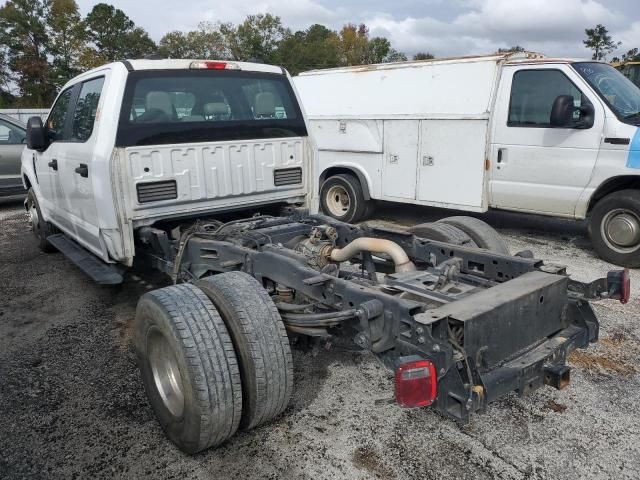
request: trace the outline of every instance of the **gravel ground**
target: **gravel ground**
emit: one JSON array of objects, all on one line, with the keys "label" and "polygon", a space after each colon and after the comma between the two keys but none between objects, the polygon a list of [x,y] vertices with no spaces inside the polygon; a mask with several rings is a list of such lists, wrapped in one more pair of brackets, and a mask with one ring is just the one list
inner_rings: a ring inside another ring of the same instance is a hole
[{"label": "gravel ground", "polygon": [[[625,306],[611,300],[595,306],[602,325],[600,343],[572,356],[572,385],[560,392],[546,387],[525,398],[507,396],[463,428],[428,409],[405,410],[375,401],[392,396],[390,375],[373,356],[338,345],[294,350],[295,392],[288,411],[271,424],[237,436],[222,447],[191,457],[182,454],[164,437],[147,402],[128,344],[130,324],[139,294],[162,284],[159,278],[133,277],[117,289],[96,286],[60,254],[39,253],[20,202],[0,202],[0,478],[115,478],[194,479],[199,478],[420,479],[530,479],[640,478],[640,271],[632,271],[633,301]],[[492,213],[482,217],[503,232],[513,251],[528,248],[547,261],[568,264],[575,279],[592,280],[614,267],[594,257],[581,224],[505,213]],[[377,210],[378,223],[408,225],[453,214],[442,210],[386,206]]]}]

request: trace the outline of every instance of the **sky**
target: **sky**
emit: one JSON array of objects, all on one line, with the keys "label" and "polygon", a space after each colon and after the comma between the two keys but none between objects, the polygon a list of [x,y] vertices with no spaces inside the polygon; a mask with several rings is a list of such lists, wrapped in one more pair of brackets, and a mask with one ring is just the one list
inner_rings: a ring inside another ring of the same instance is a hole
[{"label": "sky", "polygon": [[[381,35],[390,39],[394,47],[410,56],[419,51],[427,51],[439,57],[493,52],[499,48],[516,45],[551,56],[587,57],[591,53],[583,46],[584,30],[600,23],[607,27],[615,40],[623,43],[617,54],[636,47],[640,48],[640,0],[366,0],[234,0],[230,2],[207,0],[105,0],[124,11],[138,25],[146,29],[157,42],[168,31],[194,29],[201,20],[240,23],[248,14],[269,13],[280,16],[284,25],[295,30],[304,29],[316,22],[337,30],[345,23],[366,23],[372,36]],[[83,14],[87,13],[98,0],[77,0]]]}]

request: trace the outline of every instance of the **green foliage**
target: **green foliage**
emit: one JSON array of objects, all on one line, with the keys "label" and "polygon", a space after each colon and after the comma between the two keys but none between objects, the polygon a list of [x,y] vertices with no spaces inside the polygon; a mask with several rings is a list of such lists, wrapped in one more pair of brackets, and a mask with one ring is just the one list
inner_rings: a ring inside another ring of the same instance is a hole
[{"label": "green foliage", "polygon": [[89,13],[85,21],[88,39],[93,43],[95,52],[98,58],[104,62],[139,57],[156,52],[156,46],[144,29],[135,26],[135,24],[123,11],[105,3],[98,3]]},{"label": "green foliage", "polygon": [[607,55],[616,49],[621,45],[621,42],[615,42],[609,34],[607,29],[602,24],[598,24],[597,26],[591,29],[585,29],[585,33],[587,37],[583,42],[585,46],[593,51],[592,60],[605,60]]},{"label": "green foliage", "polygon": [[510,53],[519,53],[524,52],[527,50],[525,48],[518,45],[507,48],[499,48],[497,52],[495,52],[499,54]]},{"label": "green foliage", "polygon": [[84,24],[82,20],[75,0],[52,0],[46,20],[49,46],[48,52],[53,58],[51,64],[51,80],[58,89],[66,82],[81,72],[79,58],[86,46],[87,37]]},{"label": "green foliage", "polygon": [[304,31],[298,31],[292,34],[287,35],[280,43],[278,49],[277,62],[285,67],[291,74],[295,75],[305,70],[315,69],[330,68],[336,67],[340,65],[338,43],[336,33],[319,24],[314,24]]},{"label": "green foliage", "polygon": [[433,59],[436,57],[434,55],[428,52],[418,52],[413,56],[413,60],[428,60]]},{"label": "green foliage", "polygon": [[224,37],[220,31],[219,26],[208,22],[202,22],[198,25],[197,30],[186,32],[176,31],[170,32],[163,36],[159,43],[158,53],[167,58],[219,59],[225,59],[229,57],[224,41]]},{"label": "green foliage", "polygon": [[277,50],[280,42],[290,34],[290,30],[283,28],[280,17],[269,14],[259,14],[257,15],[249,15],[244,22],[236,26],[229,24],[221,24],[219,28],[230,54],[231,59],[243,61],[257,61],[265,63],[274,63],[277,55]]}]

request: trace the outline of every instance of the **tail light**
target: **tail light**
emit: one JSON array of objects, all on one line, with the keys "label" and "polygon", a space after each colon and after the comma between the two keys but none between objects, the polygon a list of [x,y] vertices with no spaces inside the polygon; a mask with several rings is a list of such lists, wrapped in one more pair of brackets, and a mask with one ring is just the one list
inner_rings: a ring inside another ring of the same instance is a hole
[{"label": "tail light", "polygon": [[190,63],[190,69],[202,69],[225,70],[238,70],[240,69],[238,65],[234,63],[214,61],[194,61]]},{"label": "tail light", "polygon": [[395,393],[396,401],[401,407],[410,408],[426,406],[432,404],[436,397],[437,387],[437,379],[435,366],[431,361],[422,359],[402,363],[396,368],[395,377]]},{"label": "tail light", "polygon": [[615,270],[607,273],[607,284],[610,298],[617,299],[623,304],[625,304],[629,301],[631,288],[630,285],[630,276],[628,268],[623,270]]}]

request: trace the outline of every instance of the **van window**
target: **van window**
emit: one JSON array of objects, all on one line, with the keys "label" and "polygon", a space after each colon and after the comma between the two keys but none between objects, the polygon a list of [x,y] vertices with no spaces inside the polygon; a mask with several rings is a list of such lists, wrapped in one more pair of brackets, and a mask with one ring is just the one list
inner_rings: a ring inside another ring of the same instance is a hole
[{"label": "van window", "polygon": [[586,98],[564,73],[558,70],[520,70],[513,75],[508,121],[507,125],[511,127],[551,127],[550,116],[554,101],[560,95],[571,95],[574,99],[574,105],[577,109],[574,113],[574,118],[577,122],[580,116],[579,107],[589,102]]},{"label": "van window", "polygon": [[73,87],[70,88],[61,93],[50,112],[46,123],[50,139],[52,142],[57,141],[69,140],[69,135],[65,130],[65,126],[68,116]]},{"label": "van window", "polygon": [[283,75],[254,72],[207,70],[167,70],[163,71],[136,71],[129,75],[119,122],[119,128],[116,142],[118,146],[125,146],[289,137],[306,135],[306,130],[300,109],[287,77]]},{"label": "van window", "polygon": [[71,140],[83,142],[89,139],[92,133],[95,121],[99,101],[104,81],[104,76],[84,82],[81,87],[74,111],[72,127]]}]

